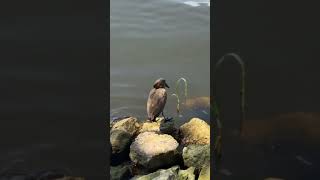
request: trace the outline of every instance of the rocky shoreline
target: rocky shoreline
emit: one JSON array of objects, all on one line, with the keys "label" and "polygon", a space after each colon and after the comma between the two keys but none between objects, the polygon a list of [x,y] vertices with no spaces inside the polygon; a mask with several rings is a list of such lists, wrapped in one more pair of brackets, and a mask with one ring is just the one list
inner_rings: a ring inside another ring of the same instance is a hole
[{"label": "rocky shoreline", "polygon": [[127,117],[110,123],[110,141],[112,153],[111,158],[110,176],[112,180],[123,180],[127,179],[138,180],[150,180],[154,179],[169,180],[210,180],[210,127],[205,121],[198,118],[193,118],[178,128],[175,127],[174,120],[166,121],[162,118],[157,118],[155,122],[139,122],[137,118],[131,117]]}]

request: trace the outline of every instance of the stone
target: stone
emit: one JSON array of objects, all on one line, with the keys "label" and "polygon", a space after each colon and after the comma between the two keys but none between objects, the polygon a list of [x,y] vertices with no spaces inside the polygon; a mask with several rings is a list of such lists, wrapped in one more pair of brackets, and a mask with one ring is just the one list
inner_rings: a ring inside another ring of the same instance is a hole
[{"label": "stone", "polygon": [[165,122],[164,118],[158,118],[160,117],[156,118],[156,122],[152,122],[148,121],[143,123],[142,124],[140,128],[139,133],[148,132],[160,132],[165,134],[169,134],[171,135],[177,131],[174,124],[174,120],[166,121]]},{"label": "stone", "polygon": [[195,169],[196,168],[192,167],[187,168],[189,169],[183,170],[180,169],[178,173],[178,180],[195,180],[195,175],[194,173]]},{"label": "stone", "polygon": [[138,135],[130,147],[130,155],[129,153],[130,158],[133,162],[142,166],[149,169],[154,169],[159,168],[164,166],[173,165],[177,159],[178,153],[177,148],[179,144],[172,136],[165,134],[161,134],[154,132],[145,132]]},{"label": "stone", "polygon": [[125,150],[129,148],[131,142],[134,136],[136,135],[140,128],[140,126],[136,118],[130,117],[128,118],[127,118],[114,122],[110,131],[110,140],[112,151],[113,154],[118,153],[124,152]]},{"label": "stone", "polygon": [[110,132],[110,140],[112,151],[113,154],[120,153],[124,151],[127,147],[128,149],[131,141],[132,136],[128,133],[124,131],[120,130],[114,130]]},{"label": "stone", "polygon": [[198,180],[210,180],[210,165],[207,165],[203,167],[200,172]]},{"label": "stone", "polygon": [[134,135],[138,132],[140,128],[140,124],[139,124],[137,119],[133,117],[129,117],[121,120],[116,121],[113,125],[110,131],[119,130],[125,131],[126,132],[133,136]]},{"label": "stone", "polygon": [[200,169],[204,166],[208,164],[210,164],[210,145],[196,145],[192,144],[183,148],[182,156],[183,158],[184,165],[188,167],[194,167],[198,169]]},{"label": "stone", "polygon": [[130,170],[130,166],[126,164],[120,164],[122,165],[114,166],[110,166],[110,174],[111,180],[121,180],[128,179],[131,175]]},{"label": "stone", "polygon": [[179,166],[174,166],[168,169],[161,169],[157,171],[150,174],[145,175],[141,176],[137,176],[131,179],[132,180],[174,180],[178,179],[178,176]]},{"label": "stone", "polygon": [[179,130],[180,132],[181,139],[181,143],[182,145],[195,144],[210,144],[210,127],[205,121],[198,118],[192,118],[190,121],[182,125]]}]

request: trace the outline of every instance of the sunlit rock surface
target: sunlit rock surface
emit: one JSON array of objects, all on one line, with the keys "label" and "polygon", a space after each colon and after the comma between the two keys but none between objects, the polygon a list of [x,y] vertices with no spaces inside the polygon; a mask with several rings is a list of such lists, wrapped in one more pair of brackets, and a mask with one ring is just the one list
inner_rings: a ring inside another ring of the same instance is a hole
[{"label": "sunlit rock surface", "polygon": [[138,135],[130,147],[130,155],[129,153],[130,158],[133,162],[148,168],[152,169],[157,168],[175,163],[176,160],[178,143],[172,136],[165,134],[160,134],[153,132],[145,132]]},{"label": "sunlit rock surface", "polygon": [[210,144],[210,127],[205,121],[198,118],[192,118],[190,121],[184,124],[180,127],[180,134],[182,138],[181,141],[182,145],[195,144]]}]

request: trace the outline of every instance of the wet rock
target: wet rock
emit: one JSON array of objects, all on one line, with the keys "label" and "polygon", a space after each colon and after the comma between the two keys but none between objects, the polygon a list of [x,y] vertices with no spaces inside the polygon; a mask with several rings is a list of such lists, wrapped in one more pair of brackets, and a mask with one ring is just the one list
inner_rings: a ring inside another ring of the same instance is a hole
[{"label": "wet rock", "polygon": [[114,166],[110,166],[110,174],[111,180],[122,180],[129,179],[130,175],[131,177],[130,169],[130,165],[126,164],[120,164],[122,165]]},{"label": "wet rock", "polygon": [[110,141],[112,149],[112,153],[114,154],[116,153],[120,153],[126,150],[129,146],[133,138],[139,130],[140,126],[136,118],[130,117],[129,118],[123,119],[118,121],[114,123],[110,131]]},{"label": "wet rock", "polygon": [[199,169],[208,164],[210,164],[210,145],[196,145],[192,144],[185,147],[183,149],[182,158],[183,156],[184,165],[188,167],[195,167]]},{"label": "wet rock", "polygon": [[168,169],[161,169],[157,171],[150,174],[141,176],[137,176],[131,179],[134,180],[174,180],[178,179],[178,176],[179,166],[174,166]]},{"label": "wet rock", "polygon": [[206,165],[208,166],[205,166],[201,169],[198,180],[210,180],[210,165]]},{"label": "wet rock", "polygon": [[191,167],[185,170],[179,170],[178,175],[178,180],[195,180],[195,173],[194,175],[195,168],[193,167]]},{"label": "wet rock", "polygon": [[145,132],[138,135],[130,147],[130,153],[129,155],[131,160],[135,163],[141,165],[146,168],[150,169],[154,169],[166,166],[173,165],[177,161],[178,155],[177,148],[179,144],[172,136],[165,134],[160,134],[153,132]]},{"label": "wet rock", "polygon": [[192,118],[189,122],[182,125],[179,130],[180,130],[181,142],[182,145],[195,144],[210,144],[210,127],[205,121],[198,118]]}]

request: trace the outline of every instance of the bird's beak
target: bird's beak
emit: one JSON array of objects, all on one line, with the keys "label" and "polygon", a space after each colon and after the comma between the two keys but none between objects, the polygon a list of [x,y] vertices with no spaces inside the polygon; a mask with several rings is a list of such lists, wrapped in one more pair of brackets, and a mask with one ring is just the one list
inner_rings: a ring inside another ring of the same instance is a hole
[{"label": "bird's beak", "polygon": [[167,88],[170,88],[166,82],[165,85]]}]

